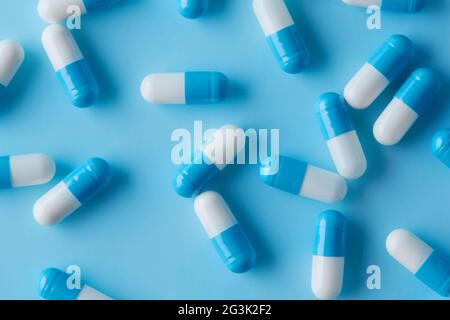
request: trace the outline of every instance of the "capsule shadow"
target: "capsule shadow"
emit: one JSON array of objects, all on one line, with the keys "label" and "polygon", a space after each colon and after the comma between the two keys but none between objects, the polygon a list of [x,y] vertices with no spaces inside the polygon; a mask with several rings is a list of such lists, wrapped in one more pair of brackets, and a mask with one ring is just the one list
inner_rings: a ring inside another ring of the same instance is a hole
[{"label": "capsule shadow", "polygon": [[228,83],[227,94],[224,101],[225,102],[233,103],[234,104],[243,102],[247,100],[249,94],[248,93],[248,88],[241,82],[235,79],[231,79]]},{"label": "capsule shadow", "polygon": [[209,8],[207,12],[206,11],[206,16],[210,16],[212,17],[218,15],[222,15],[226,11],[227,7],[229,4],[229,0],[210,0],[209,3]]}]

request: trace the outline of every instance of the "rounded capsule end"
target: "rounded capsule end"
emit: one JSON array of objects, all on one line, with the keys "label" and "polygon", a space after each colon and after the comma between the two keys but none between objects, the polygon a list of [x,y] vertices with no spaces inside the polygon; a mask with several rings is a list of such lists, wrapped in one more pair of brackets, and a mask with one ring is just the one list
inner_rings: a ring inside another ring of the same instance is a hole
[{"label": "rounded capsule end", "polygon": [[112,176],[111,168],[108,162],[105,159],[95,157],[88,160],[87,163],[88,170],[90,171],[92,175],[102,187],[110,183]]},{"label": "rounded capsule end", "polygon": [[181,196],[186,198],[190,198],[194,196],[196,193],[197,188],[192,183],[185,175],[181,173],[177,173],[174,178],[172,182],[173,189],[174,189],[177,194]]},{"label": "rounded capsule end", "polygon": [[308,63],[308,59],[307,54],[303,53],[299,53],[297,54],[284,59],[281,63],[281,67],[283,71],[289,74],[297,74],[303,71]]},{"label": "rounded capsule end", "polygon": [[67,282],[68,274],[58,269],[54,268],[49,268],[42,271],[39,276],[38,283],[38,292],[40,296],[44,299],[49,300],[73,300],[77,297],[80,290],[75,288],[76,289],[70,290],[67,286]]},{"label": "rounded capsule end", "polygon": [[256,256],[256,255],[254,251],[252,250],[244,252],[238,256],[233,257],[227,260],[227,268],[228,266],[229,270],[235,273],[244,273],[250,270],[254,264],[256,260]]},{"label": "rounded capsule end", "polygon": [[432,69],[428,68],[421,68],[419,69],[418,69],[413,73],[411,77],[422,84],[424,86],[428,88],[436,94],[440,90],[441,86],[441,81],[440,77],[438,73]]},{"label": "rounded capsule end", "polygon": [[345,107],[346,105],[344,100],[343,97],[336,93],[330,92],[322,94],[319,98],[316,104],[316,112],[319,113],[325,112],[329,112],[332,110],[339,109]]},{"label": "rounded capsule end", "polygon": [[206,0],[178,0],[179,4],[178,9],[179,13],[186,18],[190,19],[194,19],[198,18],[203,15],[206,11],[208,7],[208,1]]},{"label": "rounded capsule end", "polygon": [[321,227],[336,229],[344,229],[346,224],[346,220],[344,216],[340,212],[333,210],[328,210],[320,213],[318,217],[316,222],[316,226]]},{"label": "rounded capsule end", "polygon": [[274,177],[276,176],[277,172],[275,172],[274,162],[272,157],[267,157],[264,161],[263,159],[260,169],[260,177],[262,181],[266,184],[270,186],[272,186],[274,182]]},{"label": "rounded capsule end", "polygon": [[402,56],[407,60],[411,60],[413,57],[415,53],[414,46],[411,40],[407,37],[403,35],[399,34],[396,34],[391,36],[386,40],[386,44],[397,50],[400,54]]},{"label": "rounded capsule end", "polygon": [[450,166],[450,129],[444,129],[439,131],[433,136],[431,145],[431,149],[433,153],[437,158],[441,160],[445,160],[449,161],[448,165]]}]

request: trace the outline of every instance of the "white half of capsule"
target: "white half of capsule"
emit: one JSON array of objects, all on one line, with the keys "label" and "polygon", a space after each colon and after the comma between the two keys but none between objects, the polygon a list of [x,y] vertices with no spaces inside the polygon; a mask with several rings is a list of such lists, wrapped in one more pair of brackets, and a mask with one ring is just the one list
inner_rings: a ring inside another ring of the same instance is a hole
[{"label": "white half of capsule", "polygon": [[26,155],[17,155],[9,157],[10,174],[11,184],[12,187],[17,187],[30,186],[42,184],[49,182],[54,177],[56,169],[54,161],[44,154],[30,154]]},{"label": "white half of capsule", "polygon": [[235,218],[222,196],[216,192],[208,191],[197,196],[194,202],[194,209],[209,238],[213,238],[224,231],[237,223]]},{"label": "white half of capsule", "polygon": [[356,179],[362,176],[365,172],[367,168],[367,162],[359,139],[355,130],[353,130],[327,140],[327,145],[338,172],[341,176],[347,179]]},{"label": "white half of capsule", "polygon": [[283,0],[253,0],[253,8],[256,16],[261,26],[266,37],[271,35],[285,28],[294,24],[292,17],[287,8]]},{"label": "white half of capsule", "polygon": [[113,299],[109,297],[95,289],[87,285],[84,285],[79,294],[76,300],[111,300]]},{"label": "white half of capsule", "polygon": [[141,84],[140,90],[143,98],[150,103],[157,104],[186,104],[185,93],[185,73],[154,73],[145,77]]},{"label": "white half of capsule", "polygon": [[299,195],[305,197],[328,203],[335,203],[341,201],[347,195],[347,183],[341,176],[337,174],[312,165],[308,165],[305,174],[302,185],[300,189]]},{"label": "white half of capsule", "polygon": [[337,298],[342,290],[344,271],[345,257],[336,257],[318,256],[314,255],[312,262],[312,272],[311,285],[314,295],[321,300],[332,300]]},{"label": "white half of capsule", "polygon": [[416,121],[419,116],[413,109],[409,107],[402,101],[396,98],[394,98],[384,110],[374,124],[373,131],[374,136],[379,143],[388,146],[394,145],[400,141]]},{"label": "white half of capsule", "polygon": [[361,69],[356,73],[346,86],[344,90],[344,98],[350,106],[356,109],[364,109],[370,106],[383,91],[387,88],[390,83],[388,79],[373,66],[366,62]]},{"label": "white half of capsule", "polygon": [[84,58],[70,31],[62,25],[56,24],[52,24],[43,31],[42,38],[42,43],[44,48],[55,71],[58,71],[70,64]]},{"label": "white half of capsule", "polygon": [[381,7],[381,4],[382,0],[341,0],[345,3],[349,5],[363,7],[376,6]]},{"label": "white half of capsule", "polygon": [[45,21],[49,23],[55,23],[68,18],[68,17],[80,13],[78,14],[82,15],[86,13],[86,9],[83,0],[40,0],[38,4],[38,12],[41,18]]},{"label": "white half of capsule", "polygon": [[33,209],[33,216],[38,223],[42,225],[52,225],[58,223],[79,208],[81,204],[76,197],[72,194],[63,181],[61,181],[35,202]]},{"label": "white half of capsule", "polygon": [[24,51],[21,45],[15,41],[9,40],[0,41],[0,84],[7,87],[22,64],[24,59]]}]

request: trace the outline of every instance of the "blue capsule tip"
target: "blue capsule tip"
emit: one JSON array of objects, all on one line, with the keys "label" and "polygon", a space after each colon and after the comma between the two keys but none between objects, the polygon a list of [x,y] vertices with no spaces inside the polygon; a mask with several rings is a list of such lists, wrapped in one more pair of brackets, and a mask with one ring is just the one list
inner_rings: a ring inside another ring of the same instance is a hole
[{"label": "blue capsule tip", "polygon": [[342,96],[336,93],[331,92],[327,92],[329,93],[322,94],[318,99],[316,106],[316,112],[320,113],[332,110],[341,108],[346,105],[346,104]]},{"label": "blue capsule tip", "polygon": [[432,140],[431,149],[434,155],[439,159],[445,163],[450,167],[450,129],[444,129],[439,131],[434,135]]},{"label": "blue capsule tip", "polygon": [[406,59],[409,60],[413,57],[415,52],[413,43],[412,42],[409,38],[403,35],[399,34],[396,34],[391,36],[386,40],[387,44],[397,50],[400,54],[402,56]]},{"label": "blue capsule tip", "polygon": [[440,90],[441,86],[441,81],[440,77],[438,73],[432,69],[428,68],[420,68],[415,71],[412,76],[415,80],[419,81],[420,83],[436,93]]},{"label": "blue capsule tip", "polygon": [[179,0],[179,9],[180,14],[186,18],[190,19],[194,19],[198,18],[204,14],[206,12],[207,8],[207,1],[203,0]]},{"label": "blue capsule tip", "polygon": [[346,224],[346,220],[344,216],[339,212],[334,210],[326,210],[328,211],[324,211],[318,216],[317,220],[317,224],[321,227],[331,228],[336,229],[342,229],[344,228]]},{"label": "blue capsule tip", "polygon": [[227,262],[227,266],[229,270],[235,273],[244,273],[251,269],[256,259],[256,255],[255,255],[254,251],[246,251],[240,255],[229,259]]},{"label": "blue capsule tip", "polygon": [[191,181],[181,174],[177,174],[174,178],[172,182],[173,189],[175,190],[177,194],[183,197],[188,198],[192,197],[195,194],[196,188],[191,182]]},{"label": "blue capsule tip", "polygon": [[105,160],[101,158],[99,158],[95,157],[88,160],[87,163],[93,176],[97,179],[97,181],[103,185],[107,185],[110,181],[112,176],[110,164]]}]

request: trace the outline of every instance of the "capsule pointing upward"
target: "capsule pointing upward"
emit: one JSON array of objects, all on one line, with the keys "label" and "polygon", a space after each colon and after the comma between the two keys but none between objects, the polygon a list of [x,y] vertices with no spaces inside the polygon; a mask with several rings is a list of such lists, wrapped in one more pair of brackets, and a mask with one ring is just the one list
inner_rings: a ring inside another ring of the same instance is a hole
[{"label": "capsule pointing upward", "polygon": [[24,51],[21,45],[15,41],[9,40],[0,41],[0,97],[4,93],[18,70],[22,64],[24,59]]},{"label": "capsule pointing upward", "polygon": [[434,155],[443,163],[448,167],[450,168],[450,129],[446,129],[438,131],[434,136],[433,136],[431,148]]},{"label": "capsule pointing upward", "polygon": [[423,8],[424,2],[423,0],[343,0],[343,2],[349,5],[357,6],[362,7],[377,6],[382,10],[395,11],[414,12],[418,12]]},{"label": "capsule pointing upward", "polygon": [[209,0],[178,0],[178,9],[181,15],[189,19],[194,19],[198,18],[204,14],[207,11],[209,3]]}]

